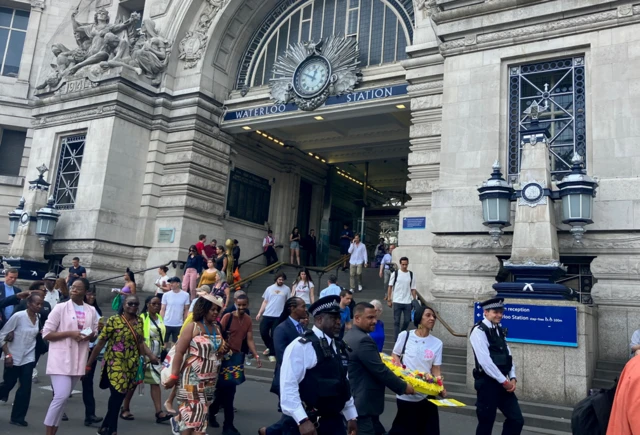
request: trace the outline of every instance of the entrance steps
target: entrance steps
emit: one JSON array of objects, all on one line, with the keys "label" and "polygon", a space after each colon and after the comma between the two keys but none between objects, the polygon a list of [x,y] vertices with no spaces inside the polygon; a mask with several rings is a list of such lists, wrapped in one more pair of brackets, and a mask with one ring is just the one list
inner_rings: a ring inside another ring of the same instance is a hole
[{"label": "entrance steps", "polygon": [[[441,411],[461,414],[475,417],[475,391],[467,389],[467,348],[444,347],[442,371],[449,396],[466,404],[468,406],[457,408],[440,408]],[[558,405],[551,405],[533,402],[519,401],[525,420],[525,432],[554,435],[564,435],[571,434],[571,416],[572,408]],[[253,281],[247,291],[250,298],[250,308],[253,321],[253,334],[258,353],[262,355],[265,347],[260,337],[259,326],[255,319],[262,302],[261,296],[266,288],[273,283],[275,275],[267,274]],[[367,301],[378,299],[382,301],[383,295],[381,282],[376,269],[365,269],[363,274],[364,290],[354,294],[355,301]],[[259,370],[255,365],[255,361],[251,359],[251,365],[245,367],[247,379],[268,383],[272,382],[275,363],[270,363],[266,357],[261,357],[264,365]],[[391,309],[385,307],[381,320],[385,323],[386,337],[383,352],[391,354],[394,342],[393,331],[393,317]],[[297,274],[295,268],[285,267],[281,270],[287,275],[286,285],[290,286]],[[317,282],[316,274],[312,273],[317,295],[325,286],[330,272],[324,275],[321,282]],[[348,272],[339,272],[337,284],[348,288]],[[388,402],[395,402],[397,397],[389,390],[385,397]],[[619,367],[605,364],[601,370],[615,370]],[[499,411],[496,426],[505,420]],[[475,432],[470,429],[469,433]]]}]

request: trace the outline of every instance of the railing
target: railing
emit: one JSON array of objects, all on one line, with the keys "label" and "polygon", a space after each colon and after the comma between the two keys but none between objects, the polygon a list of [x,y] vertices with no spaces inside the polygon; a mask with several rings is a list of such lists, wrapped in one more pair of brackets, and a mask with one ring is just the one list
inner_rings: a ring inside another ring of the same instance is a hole
[{"label": "railing", "polygon": [[[238,265],[236,266],[240,267],[245,264],[250,262],[264,255],[264,252],[262,252],[242,262]],[[283,248],[283,245],[278,245],[274,246],[274,249],[278,249]]]},{"label": "railing", "polygon": [[[436,311],[436,314],[437,318],[445,329],[452,335],[456,337],[466,338],[468,335],[464,333],[459,333],[454,331],[452,327],[443,319],[439,312]],[[429,305],[425,299],[418,293],[417,294],[418,298],[419,298],[422,305]]]},{"label": "railing", "polygon": [[[172,260],[162,264],[137,271],[132,271],[133,274],[139,274],[165,266],[170,266],[175,269],[179,268],[177,267],[183,268],[187,261],[177,260]],[[122,279],[123,273],[114,276],[94,281],[90,281],[90,284],[93,285],[104,282],[120,278]]]}]

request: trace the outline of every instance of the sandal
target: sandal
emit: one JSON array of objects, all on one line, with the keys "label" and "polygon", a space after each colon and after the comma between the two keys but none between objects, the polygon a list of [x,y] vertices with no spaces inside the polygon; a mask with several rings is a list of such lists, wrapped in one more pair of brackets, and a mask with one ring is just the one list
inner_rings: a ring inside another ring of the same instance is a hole
[{"label": "sandal", "polygon": [[270,350],[268,348],[264,350],[263,353],[264,356],[268,356],[270,354]]},{"label": "sandal", "polygon": [[[161,424],[170,420],[173,416],[171,414],[160,411],[155,414],[157,424]],[[162,413],[166,414],[162,417],[160,417],[160,414],[164,414]]]},{"label": "sandal", "polygon": [[[135,420],[135,418],[131,413],[129,409],[127,409],[121,408],[119,417],[124,420],[130,421]],[[126,416],[123,414],[127,413],[130,414]]]},{"label": "sandal", "polygon": [[167,401],[164,402],[164,406],[167,412],[171,414],[177,414],[177,413],[174,408],[173,409],[172,403],[167,400]]}]

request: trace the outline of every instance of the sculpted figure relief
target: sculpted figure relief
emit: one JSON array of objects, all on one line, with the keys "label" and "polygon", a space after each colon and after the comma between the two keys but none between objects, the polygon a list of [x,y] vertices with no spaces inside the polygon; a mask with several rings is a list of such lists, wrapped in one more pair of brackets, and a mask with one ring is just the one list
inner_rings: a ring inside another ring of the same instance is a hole
[{"label": "sculpted figure relief", "polygon": [[161,83],[161,76],[167,66],[171,45],[165,38],[161,37],[153,20],[144,20],[139,30],[135,28],[141,16],[134,11],[126,21],[111,24],[108,11],[102,8],[96,11],[93,23],[79,23],[76,19],[78,12],[77,7],[71,16],[73,31],[78,47],[70,50],[61,43],[54,43],[51,49],[56,58],[56,63],[51,65],[53,72],[36,89],[55,88],[64,79],[85,69],[94,78],[110,68],[121,67],[134,71],[138,76],[143,74],[151,80],[152,85],[157,86]]}]

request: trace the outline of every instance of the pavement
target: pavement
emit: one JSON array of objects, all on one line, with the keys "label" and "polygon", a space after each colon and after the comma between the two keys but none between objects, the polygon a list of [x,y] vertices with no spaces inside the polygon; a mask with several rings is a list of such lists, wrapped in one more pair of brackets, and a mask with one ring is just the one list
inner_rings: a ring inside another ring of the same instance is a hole
[{"label": "pavement", "polygon": [[[235,401],[236,413],[235,426],[243,435],[256,434],[259,427],[271,424],[279,419],[276,396],[269,392],[269,384],[248,379],[238,390]],[[44,373],[45,369],[45,357],[38,365],[40,383],[33,385],[30,408],[26,418],[30,426],[26,428],[9,425],[9,421],[14,390],[7,404],[0,405],[0,435],[30,435],[40,433],[44,434],[44,418],[51,399],[49,379]],[[123,435],[141,434],[148,430],[153,435],[171,435],[170,427],[165,424],[160,425],[155,423],[154,410],[147,385],[144,396],[135,395],[132,402],[131,410],[135,417],[134,421],[120,420],[118,434]],[[84,427],[84,407],[81,395],[81,386],[79,382],[72,397],[67,401],[66,412],[70,420],[61,424],[58,435],[81,435],[96,434],[97,428]],[[440,427],[442,435],[471,435],[475,433],[475,419],[468,416],[444,412],[440,412]],[[108,392],[98,388],[96,375],[95,395],[98,416],[103,417],[107,407]],[[385,405],[385,412],[381,417],[382,424],[389,430],[397,409],[394,403],[388,401]],[[221,429],[208,428],[208,435],[221,434]],[[496,424],[493,434],[500,435],[501,425]],[[533,433],[524,431],[522,435],[533,435]],[[168,394],[163,391],[163,401]],[[222,415],[219,415],[219,422],[222,423]]]}]

